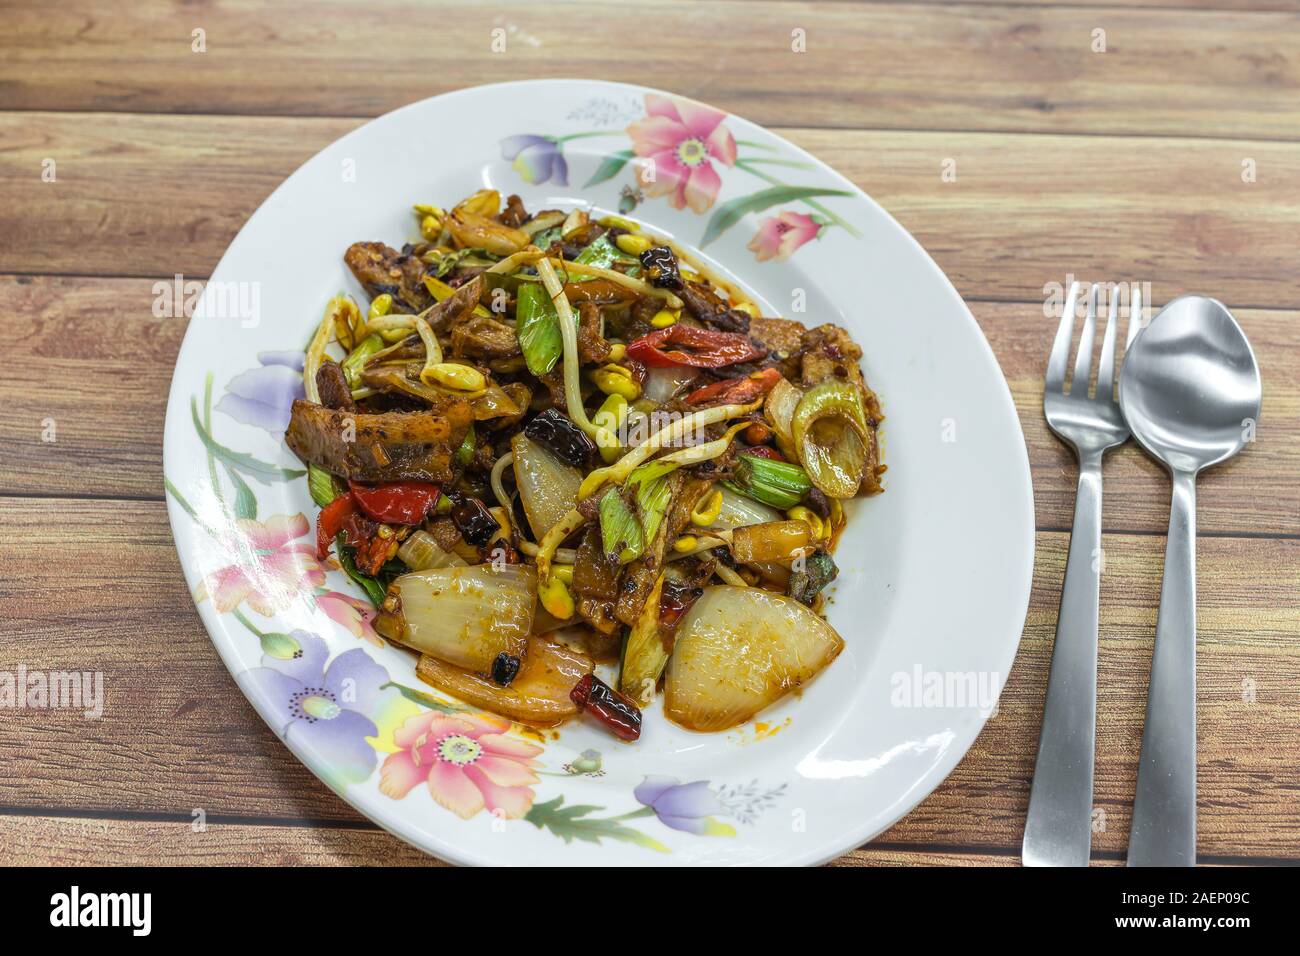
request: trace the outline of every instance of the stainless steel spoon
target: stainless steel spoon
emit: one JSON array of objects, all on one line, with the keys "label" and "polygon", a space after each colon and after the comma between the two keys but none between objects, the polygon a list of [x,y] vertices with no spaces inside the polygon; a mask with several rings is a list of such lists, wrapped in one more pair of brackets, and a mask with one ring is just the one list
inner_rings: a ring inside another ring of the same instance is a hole
[{"label": "stainless steel spoon", "polygon": [[1195,568],[1195,479],[1200,471],[1234,456],[1254,435],[1260,413],[1262,386],[1256,359],[1241,327],[1220,301],[1187,295],[1169,302],[1137,339],[1125,358],[1119,386],[1119,404],[1134,438],[1170,471],[1173,486],[1163,579],[1127,861],[1129,866],[1194,865],[1196,857]]}]

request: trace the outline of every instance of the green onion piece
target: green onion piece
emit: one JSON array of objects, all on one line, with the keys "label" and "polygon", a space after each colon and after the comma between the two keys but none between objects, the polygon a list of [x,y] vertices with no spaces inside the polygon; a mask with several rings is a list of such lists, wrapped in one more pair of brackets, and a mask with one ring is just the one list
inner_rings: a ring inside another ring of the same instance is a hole
[{"label": "green onion piece", "polygon": [[426,254],[425,261],[436,265],[435,276],[440,279],[455,268],[464,265],[492,265],[502,257],[493,254],[482,248],[475,247],[458,250],[448,253],[438,253]]},{"label": "green onion piece", "polygon": [[545,288],[538,284],[520,284],[517,295],[516,320],[516,334],[528,368],[534,375],[541,376],[551,371],[563,352],[563,340],[556,308]]},{"label": "green onion piece", "polygon": [[474,424],[471,422],[464,439],[458,449],[455,455],[455,462],[458,466],[463,467],[469,464],[473,457],[475,449],[476,439]]},{"label": "green onion piece", "polygon": [[599,513],[603,548],[606,554],[613,555],[622,563],[626,564],[634,560],[645,550],[645,539],[641,525],[633,511],[623,499],[617,488],[610,488],[600,500]]},{"label": "green onion piece", "polygon": [[[639,271],[639,260],[625,253],[610,241],[607,234],[602,234],[583,249],[573,260],[577,263],[607,268],[612,268],[615,263],[635,264],[635,267],[628,270],[627,274],[634,275]],[[577,282],[590,281],[594,276],[582,276],[571,280]]]},{"label": "green onion piece", "polygon": [[666,573],[661,572],[652,589],[639,616],[624,642],[620,663],[619,690],[643,708],[653,701],[658,682],[670,655],[660,631],[660,605]]},{"label": "green onion piece", "polygon": [[808,476],[798,465],[742,453],[737,458],[734,480],[723,482],[724,486],[770,506],[784,511],[797,506],[813,485]]},{"label": "green onion piece", "polygon": [[840,499],[854,498],[863,480],[868,457],[868,434],[860,389],[853,382],[832,378],[808,390],[800,400],[790,421],[793,443],[812,483],[827,496]]},{"label": "green onion piece", "polygon": [[380,583],[373,578],[364,574],[356,567],[353,557],[353,549],[346,545],[346,535],[343,531],[336,536],[336,550],[340,566],[351,579],[363,588],[371,602],[378,608],[385,600],[385,590]]},{"label": "green onion piece", "polygon": [[335,499],[340,492],[339,488],[333,476],[327,471],[314,465],[309,465],[307,478],[309,491],[313,500],[318,506],[323,508]]},{"label": "green onion piece", "polygon": [[386,343],[380,335],[373,333],[362,340],[342,362],[341,367],[349,387],[354,390],[361,387],[361,373],[367,361],[379,351],[384,348]]},{"label": "green onion piece", "polygon": [[659,461],[652,461],[637,468],[628,479],[627,487],[635,490],[635,498],[645,543],[654,540],[671,501],[673,487],[668,477],[677,469],[676,464]]}]

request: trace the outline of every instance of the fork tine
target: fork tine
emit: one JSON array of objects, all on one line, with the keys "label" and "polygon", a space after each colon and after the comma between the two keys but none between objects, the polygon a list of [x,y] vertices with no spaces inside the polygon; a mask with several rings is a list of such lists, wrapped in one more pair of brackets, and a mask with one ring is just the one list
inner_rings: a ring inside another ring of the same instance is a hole
[{"label": "fork tine", "polygon": [[1086,397],[1088,389],[1095,332],[1099,285],[1095,283],[1090,286],[1086,314],[1072,380],[1070,394],[1074,396]]},{"label": "fork tine", "polygon": [[1115,341],[1117,336],[1119,284],[1111,284],[1108,289],[1108,317],[1103,339],[1097,377],[1096,396],[1098,401],[1110,402],[1114,400]]},{"label": "fork tine", "polygon": [[1046,375],[1046,388],[1048,392],[1063,393],[1064,381],[1068,358],[1079,291],[1079,283],[1075,280],[1071,284],[1061,320],[1053,343]]},{"label": "fork tine", "polygon": [[1125,349],[1126,353],[1141,329],[1142,309],[1142,296],[1140,284],[1133,283],[1130,301],[1130,312]]}]

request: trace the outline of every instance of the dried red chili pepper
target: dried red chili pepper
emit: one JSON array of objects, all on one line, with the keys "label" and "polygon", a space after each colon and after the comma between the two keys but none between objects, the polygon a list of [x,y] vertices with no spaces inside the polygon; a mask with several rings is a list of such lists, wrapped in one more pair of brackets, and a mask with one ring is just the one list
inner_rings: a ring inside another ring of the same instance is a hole
[{"label": "dried red chili pepper", "polygon": [[727,404],[748,404],[771,391],[781,376],[776,368],[767,368],[750,376],[721,380],[691,392],[684,401],[691,405],[708,403]]},{"label": "dried red chili pepper", "polygon": [[524,434],[530,439],[535,441],[567,463],[577,467],[585,467],[596,449],[594,442],[570,419],[556,409],[547,409],[536,416],[524,429]]},{"label": "dried red chili pepper", "polygon": [[421,523],[436,504],[439,496],[439,486],[427,482],[403,481],[370,486],[350,482],[349,486],[357,506],[369,517],[386,524],[413,525]]},{"label": "dried red chili pepper", "polygon": [[653,286],[675,290],[681,290],[683,285],[676,256],[672,249],[666,245],[649,248],[638,257]]},{"label": "dried red chili pepper", "polygon": [[[718,368],[763,358],[767,353],[746,335],[703,329],[678,323],[645,335],[629,344],[625,353],[632,359],[653,367],[687,366],[701,368]],[[693,350],[689,353],[680,349],[664,350],[667,345],[684,346]]]},{"label": "dried red chili pepper", "polygon": [[570,693],[570,698],[581,709],[597,718],[605,727],[622,740],[633,741],[639,738],[641,726],[641,712],[634,703],[590,672],[581,678]]},{"label": "dried red chili pepper", "polygon": [[500,528],[500,524],[490,513],[482,501],[472,496],[453,492],[450,496],[453,503],[451,514],[453,522],[466,542],[479,547],[486,545],[491,538]]}]

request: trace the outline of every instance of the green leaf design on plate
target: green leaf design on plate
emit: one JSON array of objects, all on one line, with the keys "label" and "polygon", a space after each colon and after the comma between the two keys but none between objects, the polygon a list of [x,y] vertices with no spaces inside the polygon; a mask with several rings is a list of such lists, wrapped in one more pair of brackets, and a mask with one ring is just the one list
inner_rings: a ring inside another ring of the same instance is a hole
[{"label": "green leaf design on plate", "polygon": [[256,519],[257,513],[257,504],[255,495],[236,470],[226,463],[223,468],[235,488],[236,494],[234,505],[235,517],[241,519]]},{"label": "green leaf design on plate", "polygon": [[548,829],[567,843],[577,840],[599,845],[603,839],[611,839],[631,843],[663,853],[672,852],[667,846],[613,819],[595,818],[589,816],[592,812],[603,811],[603,807],[579,804],[563,807],[563,797],[559,796],[549,801],[534,804],[523,818],[540,829]]},{"label": "green leaf design on plate", "polygon": [[191,405],[193,423],[199,436],[209,451],[228,465],[264,484],[274,481],[282,482],[296,479],[306,474],[306,470],[285,468],[260,461],[247,454],[236,452],[218,443],[205,428],[200,417],[196,399],[192,398]]},{"label": "green leaf design on plate", "polygon": [[607,156],[593,175],[585,184],[584,189],[606,181],[617,175],[621,170],[635,155],[633,150],[629,149]]},{"label": "green leaf design on plate", "polygon": [[394,682],[388,682],[384,687],[396,689],[403,697],[419,705],[444,714],[452,714],[461,713],[463,709],[442,701],[431,695],[414,688]]},{"label": "green leaf design on plate", "polygon": [[820,196],[846,196],[852,194],[847,190],[778,185],[770,187],[749,195],[731,200],[719,206],[710,219],[700,243],[701,248],[709,244],[751,212],[758,212],[781,203],[797,201]]}]

